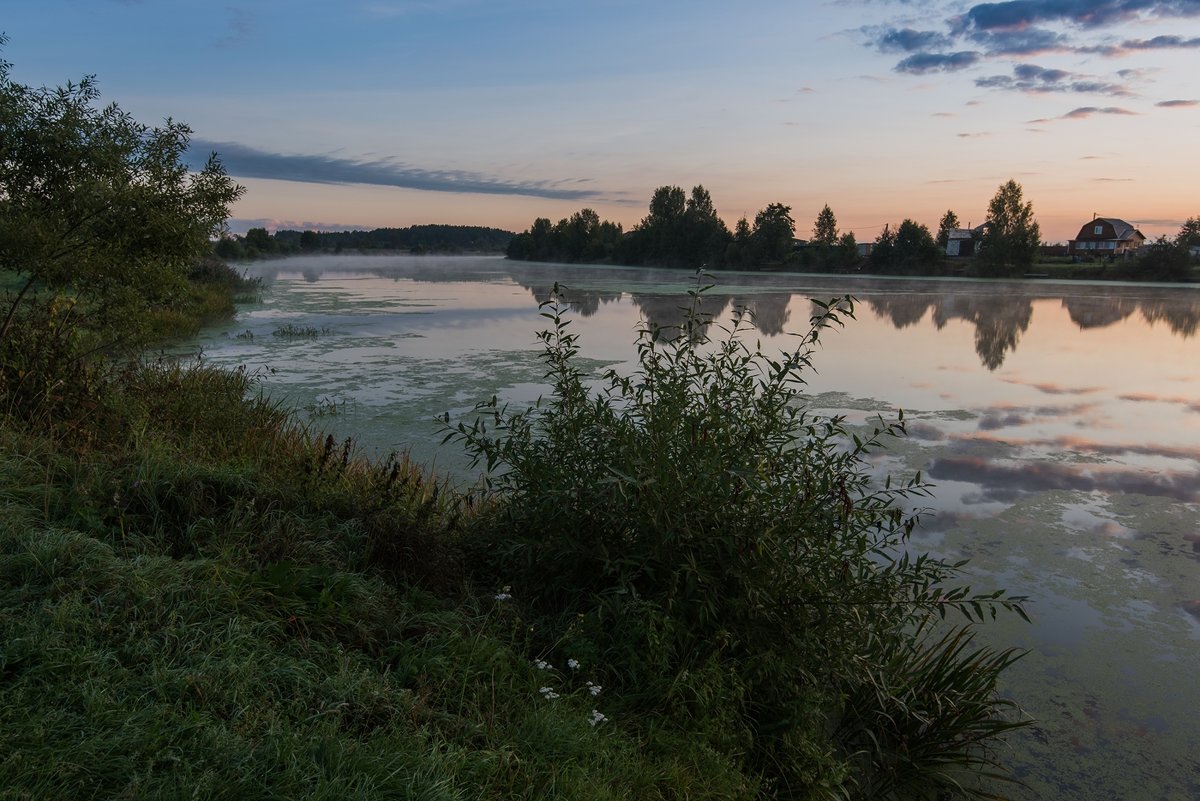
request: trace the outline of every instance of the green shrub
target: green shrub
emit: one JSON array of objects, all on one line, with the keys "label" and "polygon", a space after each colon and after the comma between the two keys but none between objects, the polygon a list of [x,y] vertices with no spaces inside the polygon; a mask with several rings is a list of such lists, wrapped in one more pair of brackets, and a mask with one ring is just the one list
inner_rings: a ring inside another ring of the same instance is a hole
[{"label": "green shrub", "polygon": [[[1019,723],[1006,720],[1011,704],[995,697],[996,678],[1017,654],[971,647],[969,625],[1004,607],[1023,614],[1019,599],[952,586],[963,565],[908,552],[907,541],[918,514],[901,506],[929,492],[919,475],[907,482],[876,484],[870,477],[865,456],[905,430],[902,417],[860,437],[840,418],[815,415],[803,403],[804,374],[823,333],[854,315],[849,296],[824,305],[794,349],[773,358],[750,346],[754,322],[744,313],[715,340],[697,287],[685,322],[678,330],[644,327],[637,338],[638,367],[630,376],[608,370],[598,389],[575,363],[579,345],[564,314],[569,304],[558,286],[542,310],[551,327],[540,334],[552,393],[531,410],[514,413],[493,400],[480,406],[477,419],[447,427],[447,440],[458,439],[486,471],[481,488],[484,503],[465,544],[478,580],[512,587],[528,608],[545,649],[593,654],[629,711],[654,711],[687,725],[711,746],[764,776],[776,795],[791,798],[903,797],[959,785],[960,770],[990,766],[990,740]],[[949,609],[964,613],[968,624],[954,627],[941,621]]]}]

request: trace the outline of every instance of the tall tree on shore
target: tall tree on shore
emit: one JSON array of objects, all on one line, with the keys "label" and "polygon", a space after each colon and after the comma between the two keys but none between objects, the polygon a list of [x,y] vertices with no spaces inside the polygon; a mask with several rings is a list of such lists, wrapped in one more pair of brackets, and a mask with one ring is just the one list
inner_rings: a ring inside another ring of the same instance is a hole
[{"label": "tall tree on shore", "polygon": [[726,263],[731,266],[748,266],[753,257],[752,229],[747,218],[743,215],[737,222],[731,240],[726,249]]},{"label": "tall tree on shore", "polygon": [[1023,201],[1021,185],[1011,179],[999,187],[989,206],[978,259],[983,274],[996,276],[1014,273],[1029,267],[1034,261],[1040,241],[1040,229],[1033,214],[1032,203]]},{"label": "tall tree on shore", "polygon": [[715,262],[723,261],[730,238],[729,230],[716,212],[710,193],[701,185],[697,185],[692,190],[684,211],[683,234],[681,241],[682,250],[679,255],[687,266],[698,267],[703,265],[716,266]]},{"label": "tall tree on shore", "polygon": [[761,263],[782,262],[792,250],[795,228],[795,222],[790,213],[792,207],[779,203],[771,203],[757,214],[754,222],[753,235],[757,259]]},{"label": "tall tree on shore", "polygon": [[686,209],[686,196],[683,189],[677,186],[663,186],[656,189],[649,204],[649,214],[643,221],[643,225],[650,227],[657,225],[667,224],[681,218]]},{"label": "tall tree on shore", "polygon": [[818,215],[814,224],[812,241],[816,244],[830,246],[837,244],[839,237],[836,218],[830,206],[826,204]]},{"label": "tall tree on shore", "polygon": [[1186,249],[1195,246],[1200,245],[1200,216],[1188,218],[1183,224],[1175,240],[1176,244]]},{"label": "tall tree on shore", "polygon": [[687,197],[682,187],[666,185],[656,189],[650,201],[648,214],[637,227],[638,241],[638,252],[634,259],[636,263],[647,262],[673,265],[681,263],[680,253],[684,236],[684,216],[687,206]]}]

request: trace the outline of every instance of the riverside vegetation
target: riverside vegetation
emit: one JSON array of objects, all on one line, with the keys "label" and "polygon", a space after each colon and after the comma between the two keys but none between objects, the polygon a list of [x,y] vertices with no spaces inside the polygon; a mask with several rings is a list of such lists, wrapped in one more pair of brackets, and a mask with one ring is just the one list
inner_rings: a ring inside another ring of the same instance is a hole
[{"label": "riverside vegetation", "polygon": [[509,259],[540,262],[592,263],[721,269],[761,269],[913,276],[1021,277],[1032,270],[1047,277],[1116,280],[1184,281],[1196,279],[1200,262],[1191,249],[1200,244],[1200,218],[1188,218],[1175,238],[1160,237],[1134,260],[1076,264],[1067,256],[1039,256],[1040,230],[1030,202],[1024,200],[1022,187],[1012,179],[999,186],[988,207],[976,257],[947,258],[945,248],[951,232],[961,224],[951,209],[942,218],[935,236],[926,225],[907,219],[884,228],[862,252],[853,232],[839,232],[834,211],[826,204],[815,219],[810,240],[795,240],[797,230],[790,205],[770,203],[753,218],[740,217],[731,233],[716,211],[709,191],[697,184],[688,196],[679,186],[659,186],[649,202],[649,213],[629,231],[586,208],[556,222],[538,217],[526,231],[512,237],[505,252]]},{"label": "riverside vegetation", "polygon": [[560,291],[545,308],[544,354],[552,391],[541,405],[518,414],[484,403],[477,418],[442,423],[488,469],[480,487],[459,491],[398,456],[375,461],[303,424],[256,390],[254,375],[147,357],[145,346],[229,312],[236,294],[256,291],[207,252],[239,190],[213,158],[199,174],[182,167],[186,127],[144,128],[114,106],[97,111],[92,81],[47,91],[16,85],[0,63],[0,242],[6,313],[0,346],[0,786],[13,798],[762,798],[930,798],[948,793],[988,794],[1001,734],[1023,723],[1012,702],[996,696],[996,679],[1018,654],[973,644],[971,628],[1001,610],[1022,614],[1020,600],[961,587],[961,567],[906,550],[924,482],[873,482],[865,457],[904,430],[902,419],[860,438],[839,419],[816,417],[803,408],[803,377],[820,336],[853,314],[849,298],[828,303],[792,352],[770,357],[749,346],[751,319],[713,338],[699,286],[683,329],[643,331],[638,371],[593,382],[579,370]]}]

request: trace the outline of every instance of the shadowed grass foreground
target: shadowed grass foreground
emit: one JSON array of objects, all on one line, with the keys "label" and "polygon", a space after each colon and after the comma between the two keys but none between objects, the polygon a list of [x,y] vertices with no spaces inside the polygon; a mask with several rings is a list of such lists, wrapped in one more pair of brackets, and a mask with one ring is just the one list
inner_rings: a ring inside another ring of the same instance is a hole
[{"label": "shadowed grass foreground", "polygon": [[7,422],[0,430],[0,783],[6,798],[558,798],[749,797],[755,783],[720,756],[671,731],[643,734],[612,719],[594,726],[591,710],[604,707],[578,676],[537,669],[525,654],[526,628],[505,603],[463,594],[448,494],[402,460],[373,464],[356,457],[351,445],[311,437],[276,406],[254,397],[247,376],[201,367],[154,366],[130,373],[108,389],[121,394],[122,422],[81,446]]}]

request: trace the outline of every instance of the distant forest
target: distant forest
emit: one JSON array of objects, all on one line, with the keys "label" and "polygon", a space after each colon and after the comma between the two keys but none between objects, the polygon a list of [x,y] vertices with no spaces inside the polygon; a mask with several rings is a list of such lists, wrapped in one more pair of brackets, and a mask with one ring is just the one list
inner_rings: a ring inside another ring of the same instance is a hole
[{"label": "distant forest", "polygon": [[250,228],[244,236],[223,237],[216,245],[217,254],[225,259],[242,260],[307,253],[330,253],[376,251],[398,251],[416,254],[437,253],[451,254],[472,253],[505,253],[514,233],[491,227],[443,225],[418,225],[405,228],[382,228],[366,231],[321,232],[310,230],[280,230],[271,235],[265,228]]},{"label": "distant forest", "polygon": [[[677,267],[750,268],[787,265],[793,267],[832,270],[856,270],[861,258],[853,233],[839,233],[833,212],[826,205],[815,224],[812,240],[795,240],[796,224],[789,205],[771,202],[751,219],[741,217],[731,232],[716,212],[710,192],[698,185],[688,194],[679,186],[660,186],[650,199],[648,216],[627,232],[617,223],[601,220],[595,211],[587,208],[555,224],[546,218],[537,218],[529,229],[513,237],[507,249],[508,257],[517,260],[608,263]],[[934,261],[939,255],[928,230],[924,230],[932,252],[919,254],[926,259]]]}]

